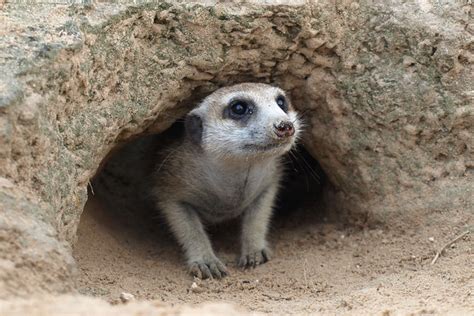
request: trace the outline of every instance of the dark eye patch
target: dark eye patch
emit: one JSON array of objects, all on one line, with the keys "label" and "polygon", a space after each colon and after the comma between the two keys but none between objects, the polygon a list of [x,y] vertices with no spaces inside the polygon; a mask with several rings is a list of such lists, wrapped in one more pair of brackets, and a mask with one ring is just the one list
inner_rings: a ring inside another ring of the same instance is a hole
[{"label": "dark eye patch", "polygon": [[286,113],[288,112],[288,105],[287,101],[285,97],[281,95],[280,95],[276,98],[276,102],[279,107]]},{"label": "dark eye patch", "polygon": [[248,119],[249,116],[253,114],[255,107],[253,103],[246,100],[241,99],[238,99],[231,101],[228,106],[224,109],[224,117],[226,118],[230,118],[234,120],[244,120]]},{"label": "dark eye patch", "polygon": [[233,116],[242,116],[248,113],[249,107],[249,105],[244,101],[234,101],[230,106],[230,111]]}]

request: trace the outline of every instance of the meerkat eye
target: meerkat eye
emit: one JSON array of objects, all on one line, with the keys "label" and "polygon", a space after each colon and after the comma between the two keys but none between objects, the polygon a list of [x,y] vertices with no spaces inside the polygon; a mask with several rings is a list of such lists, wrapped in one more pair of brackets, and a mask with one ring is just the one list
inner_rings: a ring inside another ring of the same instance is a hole
[{"label": "meerkat eye", "polygon": [[276,100],[277,105],[286,113],[288,110],[288,106],[285,97],[280,95],[280,96],[277,97]]},{"label": "meerkat eye", "polygon": [[247,114],[251,111],[249,111],[249,106],[247,102],[240,100],[235,100],[237,101],[233,101],[230,105],[230,109],[231,117],[235,119],[238,119]]}]

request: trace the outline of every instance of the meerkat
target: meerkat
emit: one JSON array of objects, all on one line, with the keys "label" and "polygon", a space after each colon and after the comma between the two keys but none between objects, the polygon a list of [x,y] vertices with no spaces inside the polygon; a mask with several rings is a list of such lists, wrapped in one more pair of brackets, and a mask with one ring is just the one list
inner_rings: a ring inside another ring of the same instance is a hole
[{"label": "meerkat", "polygon": [[156,198],[157,206],[164,216],[177,240],[181,245],[185,253],[190,273],[199,278],[220,278],[228,274],[227,268],[214,252],[209,238],[206,232],[206,225],[218,223],[241,216],[242,220],[240,257],[239,264],[242,268],[254,267],[269,261],[271,253],[266,239],[273,207],[283,169],[279,158],[294,146],[300,133],[301,124],[295,111],[284,91],[279,88],[259,83],[245,83],[219,89],[207,97],[186,116],[184,137],[170,146],[152,174],[152,193]]}]

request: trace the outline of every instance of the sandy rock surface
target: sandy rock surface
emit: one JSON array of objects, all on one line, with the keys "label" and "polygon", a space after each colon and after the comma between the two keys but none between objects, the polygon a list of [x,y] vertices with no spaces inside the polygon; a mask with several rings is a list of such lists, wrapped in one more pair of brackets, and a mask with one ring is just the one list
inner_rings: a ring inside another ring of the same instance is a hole
[{"label": "sandy rock surface", "polygon": [[[0,3],[0,236],[0,298],[58,293],[72,293],[83,289],[84,266],[87,253],[72,255],[90,181],[105,160],[124,143],[141,135],[160,132],[185,113],[202,97],[220,86],[245,81],[272,82],[287,90],[308,124],[303,144],[321,165],[331,184],[323,198],[327,211],[359,226],[374,223],[390,228],[395,236],[418,232],[420,228],[435,229],[447,240],[473,226],[474,157],[473,42],[472,5],[468,2],[396,1],[366,4],[353,1],[323,1],[268,4],[268,0],[237,3],[144,2],[136,5],[97,3],[72,5],[46,1],[41,4]],[[459,259],[451,269],[462,276],[446,291],[460,299],[447,302],[448,309],[455,306],[470,307],[470,300],[459,298],[460,293],[470,293],[472,257],[472,239],[469,248],[458,253]],[[422,238],[434,237],[436,231],[429,231]],[[401,244],[415,243],[412,239],[402,239]],[[400,291],[401,297],[415,293]],[[309,251],[316,246],[308,240]]]}]

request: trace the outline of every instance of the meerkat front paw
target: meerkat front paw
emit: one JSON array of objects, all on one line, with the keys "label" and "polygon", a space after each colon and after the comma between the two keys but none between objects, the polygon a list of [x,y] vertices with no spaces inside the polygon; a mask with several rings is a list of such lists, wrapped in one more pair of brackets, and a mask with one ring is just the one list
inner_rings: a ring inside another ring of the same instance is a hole
[{"label": "meerkat front paw", "polygon": [[271,252],[268,248],[264,248],[262,249],[257,251],[253,251],[246,253],[242,254],[239,261],[239,266],[245,269],[246,268],[254,268],[258,265],[265,263],[271,259]]},{"label": "meerkat front paw", "polygon": [[210,256],[210,257],[192,261],[189,265],[189,270],[192,275],[201,279],[215,278],[219,279],[224,277],[229,274],[226,267],[216,256]]}]

